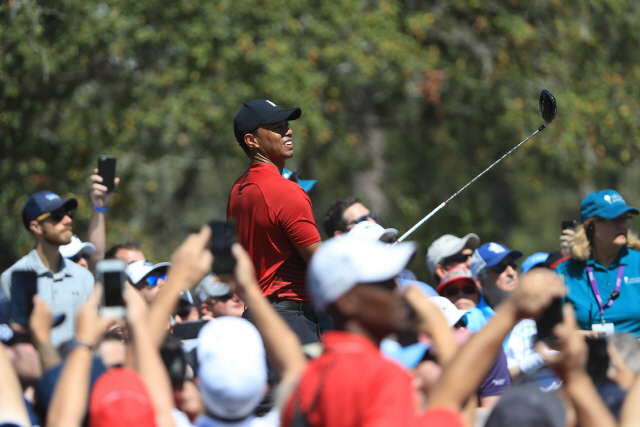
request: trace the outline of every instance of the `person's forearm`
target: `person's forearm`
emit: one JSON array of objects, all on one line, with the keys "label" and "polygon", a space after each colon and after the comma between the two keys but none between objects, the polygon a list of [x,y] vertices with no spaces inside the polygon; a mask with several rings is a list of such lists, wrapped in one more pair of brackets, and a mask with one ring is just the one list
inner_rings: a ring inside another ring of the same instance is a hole
[{"label": "person's forearm", "polygon": [[89,262],[89,270],[93,273],[95,273],[95,266],[97,262],[103,259],[105,255],[106,239],[105,213],[99,212],[92,208],[92,212],[90,217],[90,221],[87,234],[87,241],[91,243],[95,246],[96,250],[90,257]]},{"label": "person's forearm", "polygon": [[451,407],[459,410],[469,396],[479,387],[502,347],[502,343],[518,319],[514,309],[506,300],[498,309],[495,316],[477,333],[471,337],[467,343],[457,351],[454,357],[444,369],[443,374],[433,388],[429,400],[429,406],[442,406]]},{"label": "person's forearm", "polygon": [[57,384],[56,384],[47,417],[47,427],[76,427],[81,425],[85,415],[89,392],[89,384],[91,364],[93,355],[91,350],[83,346],[78,346],[71,351],[66,361]]},{"label": "person's forearm", "polygon": [[[584,371],[572,377],[563,379],[565,389],[574,406],[577,415],[578,421],[581,427],[614,427],[618,424],[600,397],[591,379]],[[635,423],[630,425],[639,425],[640,423]]]},{"label": "person's forearm", "polygon": [[139,321],[134,324],[130,324],[133,341],[133,346],[135,354],[136,368],[143,380],[151,397],[155,410],[156,416],[160,417],[163,427],[168,427],[173,425],[173,420],[171,414],[171,410],[176,407],[173,398],[171,383],[168,373],[160,355],[158,348],[152,338],[147,332],[148,322]]},{"label": "person's forearm", "polygon": [[167,333],[167,328],[169,320],[173,313],[180,297],[180,292],[194,284],[187,283],[183,276],[177,272],[170,271],[166,280],[149,309],[148,318],[149,316],[148,333],[158,349],[161,346]]},{"label": "person's forearm", "polygon": [[0,382],[0,412],[5,422],[11,421],[21,425],[31,425],[29,416],[23,399],[21,386],[19,380],[13,367],[6,355],[4,349],[0,347],[0,378],[2,379]]},{"label": "person's forearm", "polygon": [[243,298],[250,311],[255,325],[262,337],[267,352],[281,376],[281,383],[289,383],[298,379],[306,364],[306,359],[302,351],[299,339],[273,308],[268,301],[262,294],[256,283],[247,286]]},{"label": "person's forearm", "polygon": [[43,340],[35,339],[34,342],[36,348],[40,356],[42,368],[45,373],[54,367],[59,365],[62,360],[58,352],[51,343],[50,340]]},{"label": "person's forearm", "polygon": [[620,427],[636,427],[640,426],[640,405],[636,402],[640,402],[640,376],[637,376],[633,384],[627,393],[620,412]]}]

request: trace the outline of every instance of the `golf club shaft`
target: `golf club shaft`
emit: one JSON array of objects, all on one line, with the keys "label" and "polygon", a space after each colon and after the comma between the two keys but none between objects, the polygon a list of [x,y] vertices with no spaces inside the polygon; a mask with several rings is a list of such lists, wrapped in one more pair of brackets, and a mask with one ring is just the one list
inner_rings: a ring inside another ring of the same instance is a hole
[{"label": "golf club shaft", "polygon": [[546,128],[546,123],[545,123],[533,133],[528,137],[522,141],[488,167],[454,194],[427,215],[403,235],[396,242],[401,242],[437,212],[441,209],[450,201],[470,185],[483,175],[494,166],[514,151],[520,146],[538,133]]}]

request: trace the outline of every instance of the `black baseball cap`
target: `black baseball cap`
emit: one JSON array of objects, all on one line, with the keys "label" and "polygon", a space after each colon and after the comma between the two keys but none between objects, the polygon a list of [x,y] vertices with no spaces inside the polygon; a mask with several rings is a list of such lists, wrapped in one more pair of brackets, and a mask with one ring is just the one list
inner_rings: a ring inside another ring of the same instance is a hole
[{"label": "black baseball cap", "polygon": [[234,132],[237,142],[242,143],[245,135],[254,131],[260,126],[264,124],[272,124],[287,120],[297,120],[301,115],[301,109],[297,108],[282,110],[274,102],[264,99],[256,99],[245,103],[244,102],[234,119]]},{"label": "black baseball cap", "polygon": [[68,210],[76,209],[78,205],[77,199],[73,198],[64,199],[57,195],[49,191],[40,191],[30,196],[30,197],[23,207],[22,212],[22,217],[25,228],[29,230],[29,225],[31,221],[35,220],[42,214],[55,211],[61,208]]}]

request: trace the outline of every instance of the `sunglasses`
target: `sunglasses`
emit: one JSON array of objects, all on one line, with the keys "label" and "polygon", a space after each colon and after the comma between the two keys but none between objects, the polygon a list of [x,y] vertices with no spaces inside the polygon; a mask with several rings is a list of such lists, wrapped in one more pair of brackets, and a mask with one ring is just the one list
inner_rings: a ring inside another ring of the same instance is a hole
[{"label": "sunglasses", "polygon": [[77,263],[82,259],[85,259],[88,263],[90,256],[87,254],[83,253],[79,253],[71,257],[69,257],[70,260]]},{"label": "sunglasses", "polygon": [[225,303],[231,299],[233,298],[233,293],[230,292],[225,295],[213,297],[214,299],[218,300],[223,303]]},{"label": "sunglasses", "polygon": [[165,273],[164,275],[156,276],[157,275],[148,276],[146,279],[147,284],[150,286],[156,286],[158,283],[159,279],[166,280],[167,277]]},{"label": "sunglasses", "polygon": [[510,267],[515,270],[517,269],[517,263],[513,262],[507,263],[501,263],[491,267],[487,267],[487,270],[494,273],[498,275],[505,271],[508,267]]},{"label": "sunglasses", "polygon": [[370,211],[368,214],[351,221],[347,223],[347,227],[349,225],[354,225],[360,223],[369,219],[376,220],[376,215],[374,211]]},{"label": "sunglasses", "polygon": [[72,219],[73,217],[73,210],[57,210],[55,211],[49,212],[42,214],[36,218],[36,221],[42,221],[48,218],[50,218],[57,223],[61,221],[66,216],[67,216]]},{"label": "sunglasses", "polygon": [[443,293],[443,296],[449,298],[457,297],[461,293],[468,296],[477,294],[479,289],[474,285],[469,284],[467,285],[459,286],[451,285],[446,288]]},{"label": "sunglasses", "polygon": [[472,256],[472,254],[468,254],[458,253],[453,255],[452,255],[443,259],[442,264],[443,265],[451,264],[456,263],[462,263],[467,262],[468,258]]}]

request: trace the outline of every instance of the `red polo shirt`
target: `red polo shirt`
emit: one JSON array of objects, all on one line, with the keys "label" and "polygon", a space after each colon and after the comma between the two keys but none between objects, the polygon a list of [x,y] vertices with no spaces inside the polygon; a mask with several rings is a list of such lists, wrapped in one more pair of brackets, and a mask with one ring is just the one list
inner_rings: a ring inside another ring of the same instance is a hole
[{"label": "red polo shirt", "polygon": [[309,301],[305,284],[306,264],[296,248],[307,246],[321,240],[319,232],[314,219],[311,202],[305,191],[297,184],[282,177],[275,166],[262,163],[252,163],[249,169],[235,182],[228,200],[227,217],[233,217],[237,221],[239,241],[248,252],[253,261],[259,284],[265,296],[300,301]]},{"label": "red polo shirt", "polygon": [[369,340],[363,336],[341,331],[328,331],[323,336],[324,351],[322,355],[309,363],[297,387],[286,402],[283,412],[283,427],[293,427],[293,421],[296,414],[306,414],[306,419],[312,427],[336,427],[441,426],[462,427],[466,425],[460,413],[448,408],[431,408],[419,415],[416,391],[410,373],[395,363],[384,358],[377,347]]}]

